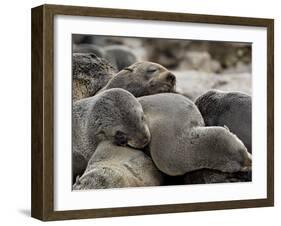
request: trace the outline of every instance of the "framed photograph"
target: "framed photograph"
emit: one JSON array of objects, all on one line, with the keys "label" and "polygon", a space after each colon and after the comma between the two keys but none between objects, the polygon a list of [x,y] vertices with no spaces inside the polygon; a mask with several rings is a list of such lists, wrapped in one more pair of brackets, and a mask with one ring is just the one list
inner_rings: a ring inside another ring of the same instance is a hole
[{"label": "framed photograph", "polygon": [[32,200],[31,216],[44,221],[137,215],[210,210],[274,206],[274,19],[252,18],[99,8],[52,5],[43,5],[32,9]]}]

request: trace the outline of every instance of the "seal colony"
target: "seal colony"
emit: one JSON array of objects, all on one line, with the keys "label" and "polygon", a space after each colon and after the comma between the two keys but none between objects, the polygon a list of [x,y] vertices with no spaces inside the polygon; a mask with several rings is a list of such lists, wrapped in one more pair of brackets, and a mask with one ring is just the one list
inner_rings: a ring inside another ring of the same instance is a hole
[{"label": "seal colony", "polygon": [[209,91],[197,98],[194,104],[187,96],[176,93],[176,76],[162,65],[152,62],[138,60],[129,49],[116,46],[105,48],[89,45],[82,45],[74,47],[73,60],[73,84],[72,149],[72,177],[74,190],[151,186],[209,183],[244,182],[251,181],[252,150],[251,143],[251,97],[243,93],[214,90]]}]

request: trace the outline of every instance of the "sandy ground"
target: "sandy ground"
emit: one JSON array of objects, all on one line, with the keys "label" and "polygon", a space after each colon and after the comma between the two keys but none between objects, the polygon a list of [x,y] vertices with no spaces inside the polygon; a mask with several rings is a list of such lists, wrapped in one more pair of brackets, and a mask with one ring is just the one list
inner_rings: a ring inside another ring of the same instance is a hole
[{"label": "sandy ground", "polygon": [[251,80],[251,73],[237,73],[219,74],[209,73],[197,71],[185,70],[187,71],[172,71],[176,75],[177,81],[177,91],[183,93],[191,99],[193,100],[202,94],[211,89],[216,89],[226,91],[238,91],[246,93],[250,95],[252,91]]}]

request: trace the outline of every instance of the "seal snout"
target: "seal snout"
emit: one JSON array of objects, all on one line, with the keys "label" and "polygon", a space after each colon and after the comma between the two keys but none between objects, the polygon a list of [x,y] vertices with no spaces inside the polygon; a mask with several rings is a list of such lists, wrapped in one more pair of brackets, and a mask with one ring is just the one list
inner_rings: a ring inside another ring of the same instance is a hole
[{"label": "seal snout", "polygon": [[166,72],[165,72],[160,75],[160,79],[165,82],[166,82],[172,86],[174,86],[176,83],[176,78],[174,74],[168,71]]},{"label": "seal snout", "polygon": [[166,81],[172,84],[173,85],[175,85],[176,81],[176,79],[175,75],[170,72],[166,74],[168,75],[165,76]]},{"label": "seal snout", "polygon": [[137,138],[138,139],[133,140],[129,139],[128,141],[128,145],[134,148],[141,149],[147,146],[149,143],[151,139],[151,135],[149,130],[147,126],[146,128],[145,126],[144,133],[138,135]]},{"label": "seal snout", "polygon": [[128,138],[125,133],[124,133],[121,131],[117,131],[114,137],[115,141],[116,144],[121,146],[125,146],[128,142]]}]

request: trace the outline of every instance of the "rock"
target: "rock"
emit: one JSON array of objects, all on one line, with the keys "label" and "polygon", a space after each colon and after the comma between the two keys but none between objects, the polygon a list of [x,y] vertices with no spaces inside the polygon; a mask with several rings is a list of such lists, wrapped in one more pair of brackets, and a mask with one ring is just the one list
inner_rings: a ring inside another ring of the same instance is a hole
[{"label": "rock", "polygon": [[191,42],[186,40],[182,41],[177,40],[157,39],[145,39],[144,42],[144,46],[146,47],[147,53],[147,60],[150,61],[160,64],[169,69],[178,67],[180,63],[184,58],[185,54],[185,49],[189,44]]},{"label": "rock", "polygon": [[216,73],[221,71],[221,67],[220,63],[214,60],[212,60],[210,54],[207,52],[191,51],[187,51],[185,54],[185,59],[181,62],[180,67],[182,69],[195,70],[207,72]]},{"label": "rock", "polygon": [[177,91],[181,93],[188,97],[192,100],[195,100],[199,96],[206,92],[207,90],[214,89],[218,89],[224,91],[237,91],[246,93],[251,95],[252,89],[252,81],[251,77],[252,77],[250,73],[235,73],[223,74],[207,73],[202,71],[186,70],[181,71],[179,70],[173,71],[171,72],[176,76],[177,84]]}]

